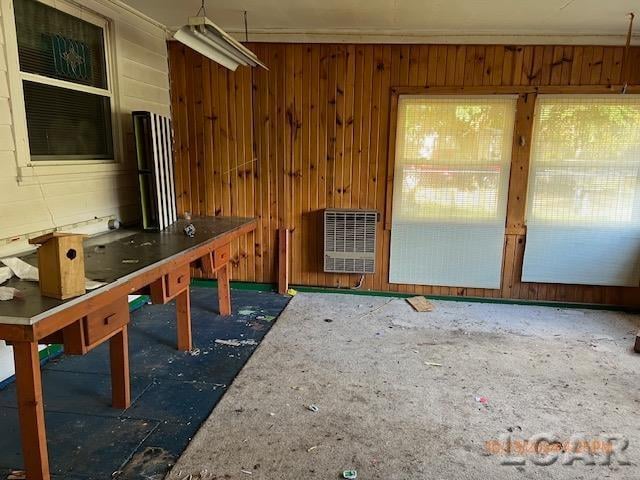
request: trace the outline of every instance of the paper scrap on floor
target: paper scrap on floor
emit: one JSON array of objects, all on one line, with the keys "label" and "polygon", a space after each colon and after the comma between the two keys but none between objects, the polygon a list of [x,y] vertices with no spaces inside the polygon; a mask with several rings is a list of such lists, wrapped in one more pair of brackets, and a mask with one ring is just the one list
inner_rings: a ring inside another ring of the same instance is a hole
[{"label": "paper scrap on floor", "polygon": [[[12,258],[7,258],[0,260],[6,267],[2,267],[0,270],[0,279],[2,279],[2,273],[4,272],[4,268],[8,268],[12,274],[24,281],[30,281],[39,282],[39,275],[38,268],[33,266],[19,258],[14,257]],[[86,283],[85,288],[88,290],[93,290],[102,286],[106,285],[106,283],[88,279],[84,279]],[[10,274],[6,279],[0,281],[0,284],[12,277]]]}]

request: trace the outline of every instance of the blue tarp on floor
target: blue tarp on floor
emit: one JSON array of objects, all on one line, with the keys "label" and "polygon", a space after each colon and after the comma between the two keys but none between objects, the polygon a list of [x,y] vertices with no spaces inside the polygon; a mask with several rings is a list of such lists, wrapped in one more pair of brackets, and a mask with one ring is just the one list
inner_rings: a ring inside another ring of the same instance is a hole
[{"label": "blue tarp on floor", "polygon": [[[161,479],[171,464],[181,453],[255,349],[255,345],[231,346],[216,344],[215,339],[254,340],[259,343],[290,299],[275,293],[237,290],[232,290],[233,316],[223,317],[218,316],[216,289],[191,288],[194,349],[191,353],[176,351],[175,305],[146,305],[132,314],[132,321],[129,328],[132,406],[124,411],[111,408],[108,343],[102,345],[85,356],[62,356],[45,364],[42,372],[50,464],[54,478],[67,480],[86,479]],[[0,431],[5,432],[0,438],[0,472],[5,479],[9,471],[22,468],[22,462],[15,394],[15,384],[11,384],[0,392]]]}]

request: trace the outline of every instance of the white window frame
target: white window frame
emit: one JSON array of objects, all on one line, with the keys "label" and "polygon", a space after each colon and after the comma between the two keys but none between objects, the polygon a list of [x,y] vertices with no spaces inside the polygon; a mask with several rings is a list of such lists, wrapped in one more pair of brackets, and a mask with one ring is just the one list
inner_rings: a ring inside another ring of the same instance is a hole
[{"label": "white window frame", "polygon": [[[35,0],[43,4],[100,27],[103,32],[107,88],[103,89],[21,71],[19,61],[15,15],[13,4],[14,0],[0,0],[2,4],[2,17],[5,34],[8,77],[13,115],[18,179],[19,184],[41,184],[44,178],[50,177],[53,182],[57,176],[75,174],[103,174],[123,169],[122,125],[118,114],[120,110],[116,71],[117,63],[114,48],[114,26],[112,20],[86,8],[66,0]],[[104,96],[110,99],[111,117],[111,128],[113,147],[113,158],[108,159],[44,160],[32,160],[29,146],[27,121],[23,87],[23,80]]]}]

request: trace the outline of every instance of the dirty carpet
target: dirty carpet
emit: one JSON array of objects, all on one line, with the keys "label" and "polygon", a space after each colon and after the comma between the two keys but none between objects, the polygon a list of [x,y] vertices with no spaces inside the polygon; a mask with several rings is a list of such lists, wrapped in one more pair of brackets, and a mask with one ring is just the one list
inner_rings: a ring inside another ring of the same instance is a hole
[{"label": "dirty carpet", "polygon": [[[626,313],[546,307],[434,301],[432,312],[416,313],[403,299],[304,293],[295,296],[168,476],[170,480],[251,479],[255,480],[338,479],[344,470],[356,470],[358,479],[402,480],[423,479],[637,479],[640,460],[640,434],[638,416],[640,409],[640,357],[630,349],[639,324],[638,316]],[[592,459],[571,460],[561,450],[577,438],[591,441],[609,435],[628,441],[628,448],[606,464],[603,444],[591,443]],[[509,455],[499,448],[509,440],[516,446],[541,436],[550,439],[552,450],[512,449]]]}]

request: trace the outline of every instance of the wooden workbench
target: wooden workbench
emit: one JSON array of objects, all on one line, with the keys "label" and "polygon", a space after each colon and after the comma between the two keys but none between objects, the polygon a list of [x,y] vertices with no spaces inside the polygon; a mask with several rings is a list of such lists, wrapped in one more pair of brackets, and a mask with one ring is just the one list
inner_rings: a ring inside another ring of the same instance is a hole
[{"label": "wooden workbench", "polygon": [[[37,283],[12,279],[3,285],[18,288],[25,298],[0,302],[0,338],[13,346],[23,455],[28,480],[50,480],[38,344],[62,343],[66,354],[83,355],[105,341],[110,341],[112,392],[112,403],[115,408],[128,408],[130,397],[127,326],[129,322],[128,294],[149,293],[154,303],[164,303],[176,299],[177,345],[180,350],[190,350],[192,345],[189,289],[191,264],[198,261],[205,274],[217,274],[220,315],[231,314],[229,281],[231,241],[257,228],[255,219],[228,217],[197,217],[192,222],[196,228],[196,235],[191,239],[182,232],[186,221],[179,221],[160,233],[120,230],[95,237],[84,242],[86,278],[107,283],[106,285],[76,298],[61,300],[41,296]],[[30,255],[22,258],[33,265],[37,265],[37,255]]]}]

